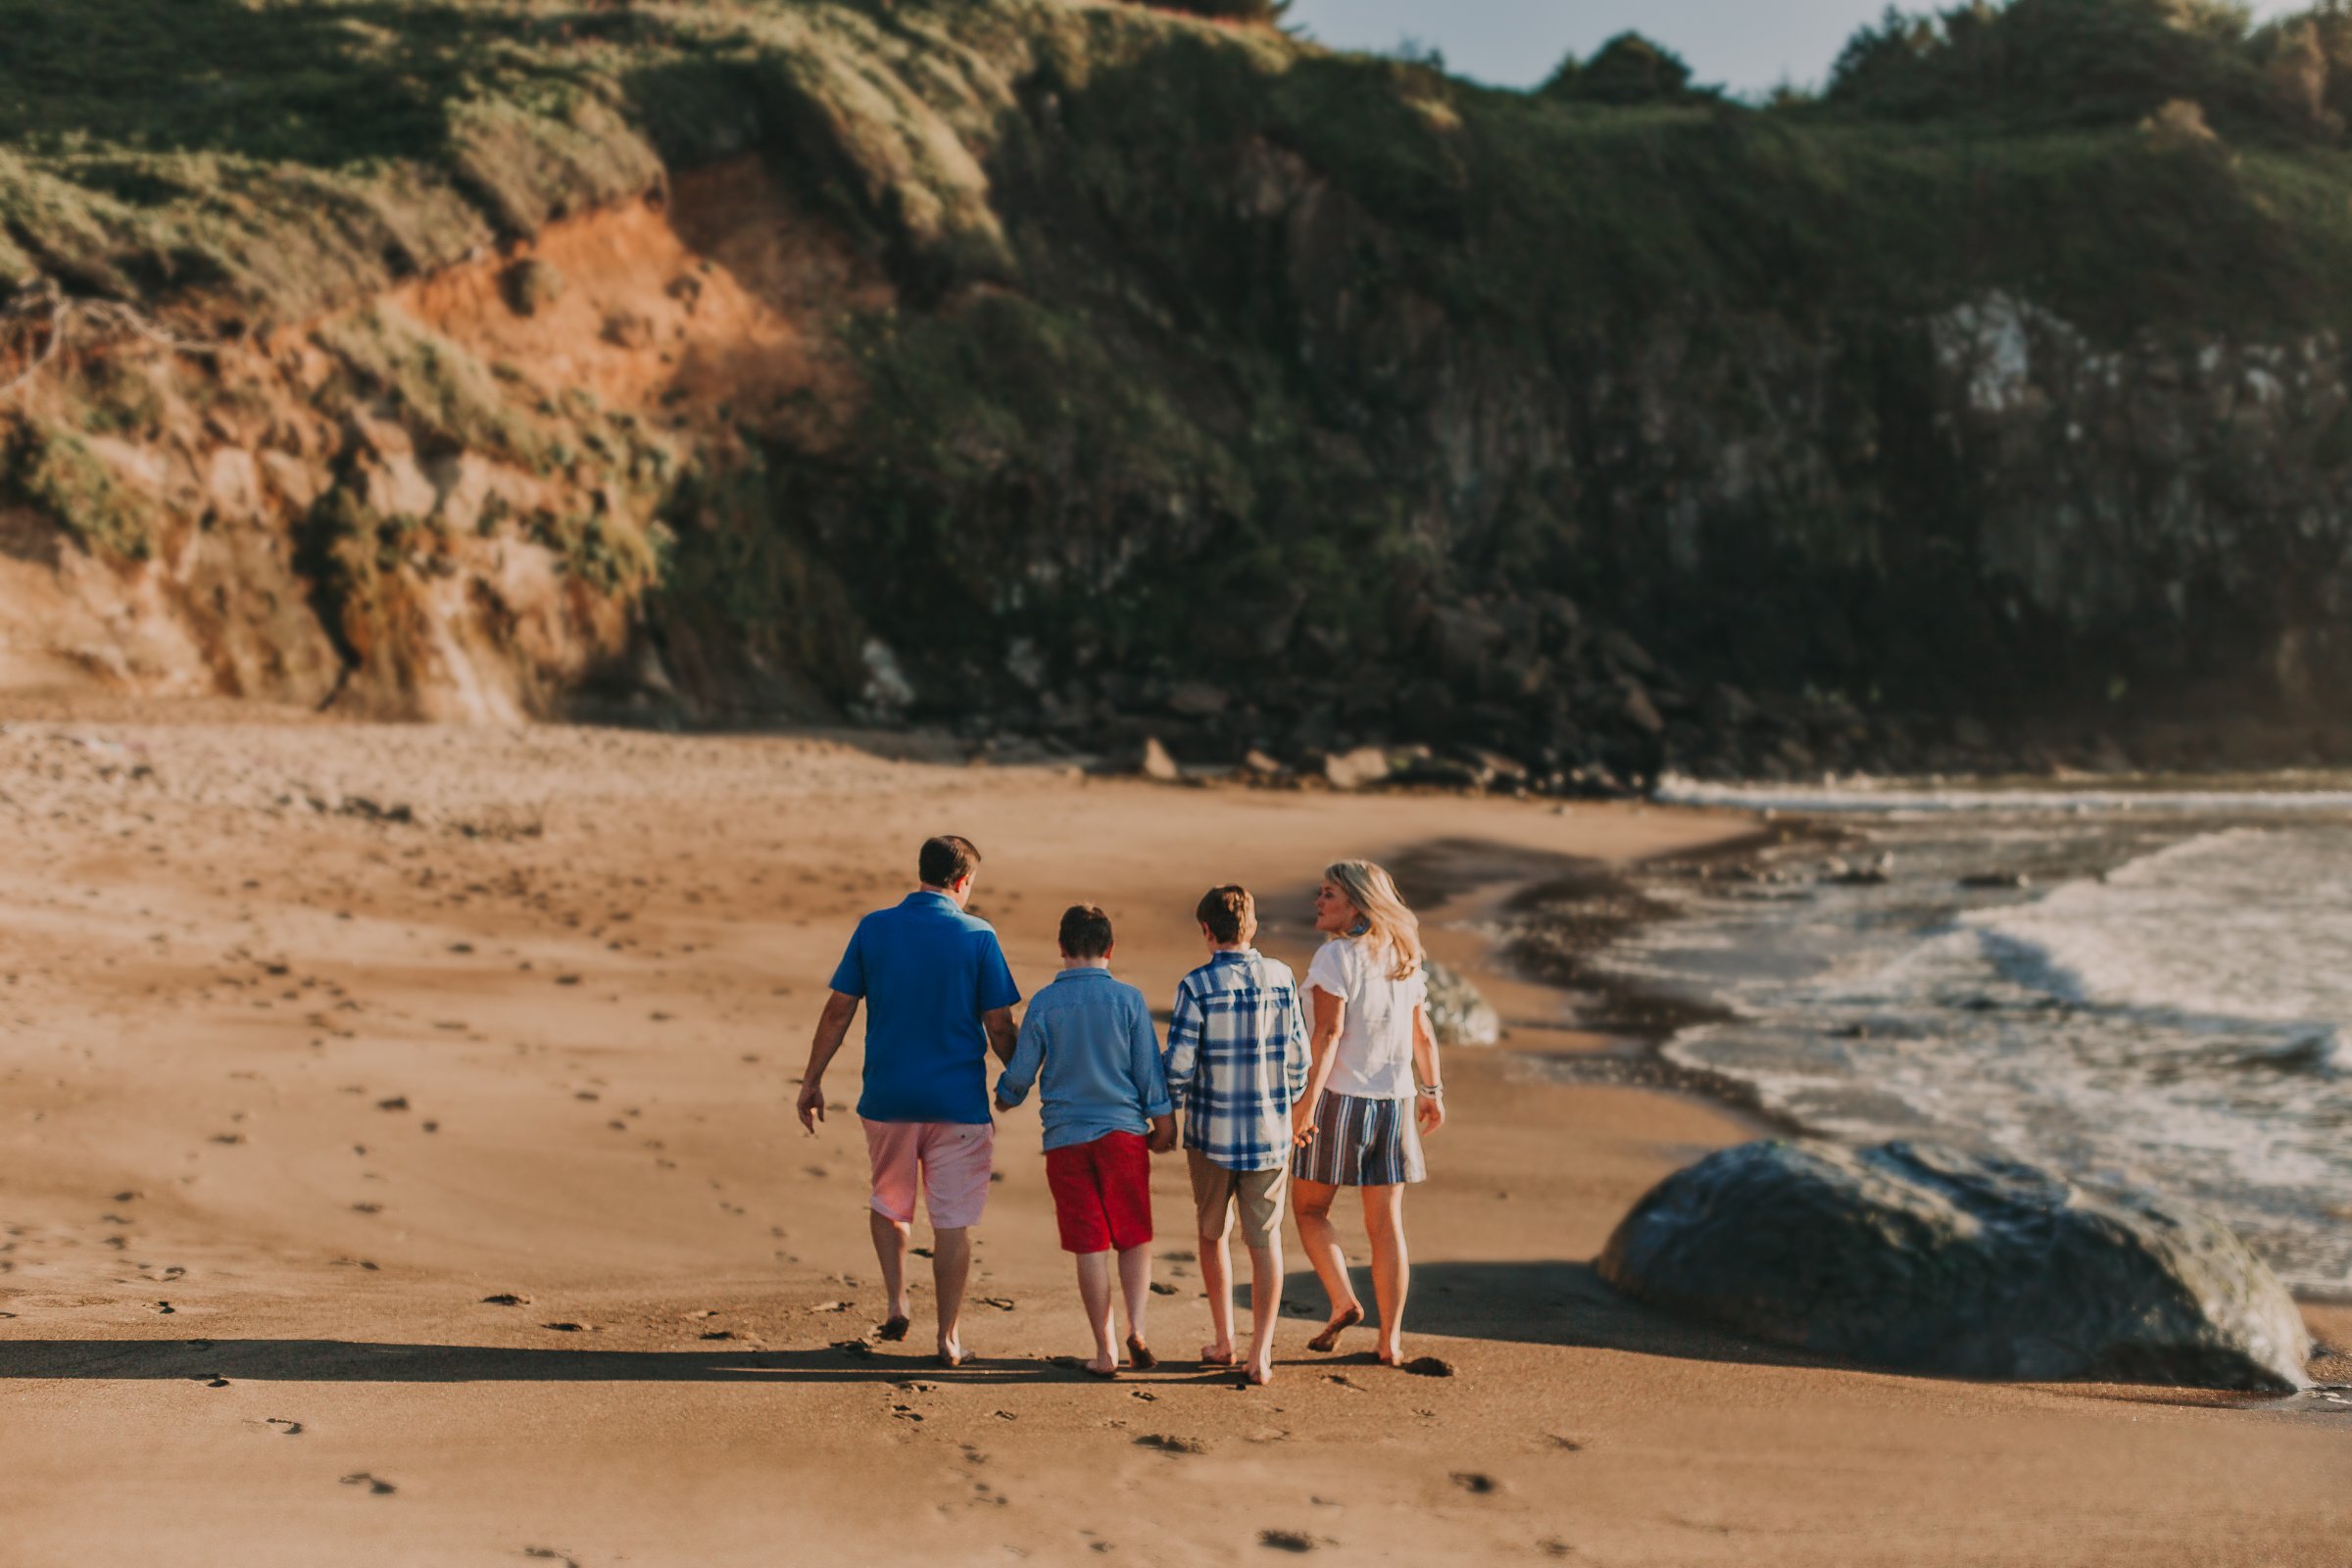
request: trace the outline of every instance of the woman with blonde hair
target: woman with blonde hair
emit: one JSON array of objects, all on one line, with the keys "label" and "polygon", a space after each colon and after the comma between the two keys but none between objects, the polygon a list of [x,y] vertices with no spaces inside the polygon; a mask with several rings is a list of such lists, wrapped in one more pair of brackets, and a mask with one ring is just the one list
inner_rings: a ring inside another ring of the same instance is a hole
[{"label": "woman with blonde hair", "polygon": [[1403,1187],[1426,1177],[1420,1138],[1444,1124],[1444,1104],[1436,1041],[1429,1022],[1418,924],[1386,869],[1353,859],[1326,867],[1316,901],[1316,928],[1327,936],[1302,984],[1309,1006],[1312,1067],[1298,1111],[1292,1175],[1298,1234],[1332,1306],[1330,1320],[1308,1348],[1326,1352],[1363,1316],[1329,1211],[1341,1187],[1361,1188],[1379,1316],[1378,1358],[1390,1365],[1401,1364],[1401,1320],[1410,1277],[1402,1218]]}]

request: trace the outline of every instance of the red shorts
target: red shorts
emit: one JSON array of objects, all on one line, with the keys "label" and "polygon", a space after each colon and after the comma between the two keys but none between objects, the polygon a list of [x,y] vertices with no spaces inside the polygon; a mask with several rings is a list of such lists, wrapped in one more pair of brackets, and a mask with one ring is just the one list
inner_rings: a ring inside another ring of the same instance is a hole
[{"label": "red shorts", "polygon": [[1149,1244],[1153,1238],[1150,1190],[1150,1151],[1144,1136],[1115,1131],[1088,1143],[1047,1151],[1047,1182],[1054,1200],[1061,1249],[1074,1254],[1126,1250]]}]

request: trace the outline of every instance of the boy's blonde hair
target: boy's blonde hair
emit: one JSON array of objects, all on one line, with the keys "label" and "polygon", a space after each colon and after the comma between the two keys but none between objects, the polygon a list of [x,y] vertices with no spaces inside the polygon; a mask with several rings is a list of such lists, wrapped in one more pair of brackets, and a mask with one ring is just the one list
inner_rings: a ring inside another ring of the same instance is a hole
[{"label": "boy's blonde hair", "polygon": [[1388,949],[1391,979],[1407,979],[1421,969],[1423,958],[1416,915],[1404,903],[1390,872],[1377,864],[1361,860],[1348,860],[1328,865],[1323,873],[1363,916],[1361,929],[1347,934],[1363,940],[1368,947]]}]

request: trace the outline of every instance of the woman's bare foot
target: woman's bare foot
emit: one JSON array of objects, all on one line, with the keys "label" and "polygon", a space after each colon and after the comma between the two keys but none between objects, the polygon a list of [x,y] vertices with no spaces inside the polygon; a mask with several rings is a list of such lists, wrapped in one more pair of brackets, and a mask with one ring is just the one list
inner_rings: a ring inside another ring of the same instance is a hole
[{"label": "woman's bare foot", "polygon": [[1119,1373],[1119,1364],[1115,1356],[1100,1356],[1080,1364],[1080,1369],[1092,1376],[1107,1380],[1116,1379]]},{"label": "woman's bare foot", "polygon": [[877,1338],[884,1342],[900,1342],[906,1338],[910,1328],[910,1320],[906,1314],[894,1314],[877,1329]]},{"label": "woman's bare foot", "polygon": [[968,1358],[968,1354],[957,1341],[942,1338],[938,1343],[938,1357],[943,1367],[954,1368],[959,1366]]},{"label": "woman's bare foot", "polygon": [[1126,1342],[1130,1365],[1137,1370],[1151,1370],[1158,1365],[1156,1355],[1139,1336],[1130,1335]]},{"label": "woman's bare foot", "polygon": [[1236,1355],[1234,1348],[1230,1343],[1217,1344],[1213,1343],[1201,1347],[1199,1359],[1201,1365],[1212,1367],[1230,1367],[1236,1365]]},{"label": "woman's bare foot", "polygon": [[1262,1387],[1269,1385],[1273,1381],[1274,1375],[1270,1358],[1263,1362],[1252,1362],[1247,1370],[1247,1379],[1250,1386]]},{"label": "woman's bare foot", "polygon": [[1335,1314],[1323,1331],[1308,1342],[1308,1349],[1320,1353],[1328,1353],[1336,1348],[1343,1331],[1363,1321],[1364,1313],[1361,1303],[1351,1303]]},{"label": "woman's bare foot", "polygon": [[1400,1341],[1381,1344],[1376,1350],[1377,1358],[1382,1365],[1393,1367],[1401,1367],[1404,1363]]}]

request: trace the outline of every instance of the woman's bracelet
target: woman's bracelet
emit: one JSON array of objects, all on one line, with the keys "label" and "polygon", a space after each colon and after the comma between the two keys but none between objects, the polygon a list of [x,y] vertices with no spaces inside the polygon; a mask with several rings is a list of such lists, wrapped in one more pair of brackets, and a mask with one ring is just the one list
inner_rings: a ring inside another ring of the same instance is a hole
[{"label": "woman's bracelet", "polygon": [[1421,1096],[1431,1098],[1443,1098],[1443,1088],[1442,1084],[1419,1085],[1416,1092]]}]

